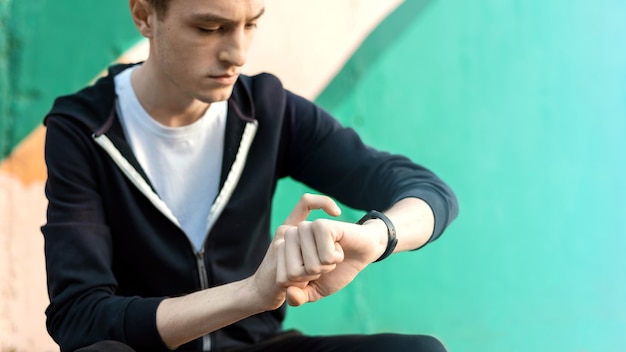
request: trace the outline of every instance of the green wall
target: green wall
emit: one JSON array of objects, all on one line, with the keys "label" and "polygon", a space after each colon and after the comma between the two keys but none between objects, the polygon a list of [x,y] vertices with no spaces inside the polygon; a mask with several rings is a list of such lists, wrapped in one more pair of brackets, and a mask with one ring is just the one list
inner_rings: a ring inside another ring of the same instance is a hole
[{"label": "green wall", "polygon": [[8,68],[8,62],[10,42],[8,24],[10,13],[10,1],[0,2],[0,159],[6,155],[2,152],[9,148],[5,146],[7,138],[6,135],[9,129],[7,125],[8,119],[8,113],[10,97],[9,79]]},{"label": "green wall", "polygon": [[[418,1],[408,1],[380,26],[360,50],[318,100],[345,123],[358,129],[366,140],[383,149],[405,153],[435,170],[456,189],[460,202],[460,217],[440,240],[417,253],[402,254],[369,268],[351,288],[325,301],[289,311],[289,325],[306,325],[305,331],[313,333],[400,331],[433,333],[443,339],[452,351],[615,351],[626,346],[626,261],[624,254],[626,247],[626,66],[626,1],[515,1],[481,0],[473,1],[431,1],[424,10]],[[284,197],[300,193],[297,186],[285,183]],[[407,27],[398,25],[410,12],[414,15]],[[346,91],[350,78],[356,84]],[[346,218],[356,220],[359,215],[349,214]]]},{"label": "green wall", "polygon": [[0,0],[0,98],[0,159],[8,155],[15,146],[37,126],[41,124],[44,114],[49,110],[55,97],[73,92],[81,88],[140,38],[129,16],[127,1],[71,0],[56,1],[46,0],[34,0],[22,1]]},{"label": "green wall", "polygon": [[[369,143],[386,150],[403,153],[435,170],[456,190],[460,201],[460,216],[441,239],[418,252],[402,254],[368,268],[353,284],[338,294],[320,302],[289,310],[287,324],[315,334],[391,331],[435,334],[453,351],[615,351],[626,345],[626,283],[624,279],[626,235],[626,80],[626,2],[619,0],[520,0],[430,1],[408,0],[371,35],[317,101],[348,125],[355,127]],[[63,0],[4,1],[0,2],[0,159],[39,124],[55,96],[81,88],[139,37],[128,18],[127,1]],[[277,196],[274,223],[279,223],[305,189],[288,181],[282,183]],[[355,221],[361,212],[345,211],[342,219]]]}]

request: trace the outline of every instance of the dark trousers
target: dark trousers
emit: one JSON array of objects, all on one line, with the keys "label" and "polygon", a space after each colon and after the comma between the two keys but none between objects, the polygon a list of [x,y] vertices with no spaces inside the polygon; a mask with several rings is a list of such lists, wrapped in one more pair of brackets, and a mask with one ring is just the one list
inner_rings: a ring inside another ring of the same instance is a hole
[{"label": "dark trousers", "polygon": [[[388,351],[399,352],[446,352],[445,348],[440,341],[433,337],[424,335],[381,334],[369,335],[344,335],[312,337],[293,332],[288,332],[253,346],[228,350],[228,352],[290,352],[294,351],[305,352],[384,352]],[[104,341],[75,351],[79,352],[135,352],[132,348],[122,343],[114,341]]]}]

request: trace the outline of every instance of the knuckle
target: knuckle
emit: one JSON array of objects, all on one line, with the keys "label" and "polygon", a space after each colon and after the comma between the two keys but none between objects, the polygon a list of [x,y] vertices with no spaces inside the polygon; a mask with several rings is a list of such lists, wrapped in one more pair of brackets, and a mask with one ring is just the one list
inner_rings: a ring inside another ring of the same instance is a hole
[{"label": "knuckle", "polygon": [[286,274],[286,280],[290,282],[299,281],[302,275],[302,273],[298,271],[290,269],[287,269]]},{"label": "knuckle", "polygon": [[279,287],[282,287],[286,285],[287,284],[287,280],[286,278],[281,276],[277,276],[276,278],[276,282]]},{"label": "knuckle", "polygon": [[293,237],[297,235],[292,231],[286,231],[283,236],[284,240],[284,241],[288,241],[292,239],[293,239]]},{"label": "knuckle", "polygon": [[284,239],[276,239],[271,243],[271,247],[275,250],[279,249],[282,247],[284,243]]},{"label": "knuckle", "polygon": [[287,268],[287,279],[292,281],[300,279],[302,276],[302,270],[298,268],[289,267],[291,268]]},{"label": "knuckle", "polygon": [[277,228],[276,232],[279,233],[283,234],[290,231],[293,227],[292,225],[283,225],[285,224],[281,225]]},{"label": "knuckle", "polygon": [[299,227],[295,227],[285,232],[284,237],[285,241],[288,242],[298,241],[299,235],[300,237],[301,228]]},{"label": "knuckle", "polygon": [[298,232],[307,231],[309,231],[312,225],[313,224],[309,221],[301,221],[297,226]]},{"label": "knuckle", "polygon": [[334,264],[335,261],[332,253],[325,253],[321,256],[320,257],[320,263],[323,265],[329,265]]},{"label": "knuckle", "polygon": [[327,219],[317,219],[310,223],[310,225],[312,230],[316,233],[317,233],[328,230],[329,222]]},{"label": "knuckle", "polygon": [[300,225],[299,223],[297,230],[294,234],[294,240],[296,240],[300,243],[304,243],[310,234],[311,231],[310,226],[308,223],[301,223]]},{"label": "knuckle", "polygon": [[285,233],[292,227],[288,225],[280,225],[276,230],[275,235],[274,237],[279,239],[280,238],[284,238]]},{"label": "knuckle", "polygon": [[307,275],[316,275],[321,273],[321,265],[315,265],[313,266],[305,266],[305,271]]}]

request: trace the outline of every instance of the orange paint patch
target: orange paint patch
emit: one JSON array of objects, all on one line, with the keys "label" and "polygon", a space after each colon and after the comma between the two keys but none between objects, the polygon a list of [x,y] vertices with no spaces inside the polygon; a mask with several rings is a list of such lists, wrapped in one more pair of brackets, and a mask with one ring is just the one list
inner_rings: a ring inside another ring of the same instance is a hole
[{"label": "orange paint patch", "polygon": [[44,156],[45,127],[39,127],[19,144],[17,148],[0,165],[0,172],[8,174],[20,180],[26,186],[38,181],[41,182],[46,180],[47,174]]},{"label": "orange paint patch", "polygon": [[[44,193],[44,186],[47,174],[44,156],[45,128],[40,126],[21,142],[7,158],[0,162],[0,351],[53,351],[58,349],[45,330],[45,317],[43,313],[48,302],[45,286],[46,280],[43,241],[39,228],[45,221],[45,211],[47,203]],[[310,99],[314,99],[332,78],[372,29],[404,0],[384,0],[368,2],[340,2],[325,0],[303,4],[285,0],[276,0],[263,19],[263,33],[258,36],[255,42],[255,49],[250,52],[246,73],[256,73],[262,71],[276,73],[283,81],[285,86]],[[144,40],[119,58],[119,62],[135,62],[144,60],[148,53],[148,43]],[[307,16],[292,16],[306,11]],[[320,19],[325,22],[320,28]]]},{"label": "orange paint patch", "polygon": [[[38,351],[47,352],[58,351],[58,347],[46,332],[44,311],[48,303],[44,255],[43,250],[44,240],[39,228],[46,221],[45,216],[47,201],[44,192],[44,188],[47,172],[44,159],[45,127],[39,126],[17,146],[7,158],[0,162],[0,352],[9,351]],[[138,45],[120,58],[119,62],[130,62],[143,60],[147,52],[147,44]]]},{"label": "orange paint patch", "polygon": [[[20,180],[26,186],[30,185],[35,182],[41,182],[47,180],[47,172],[44,157],[45,131],[45,127],[39,126],[17,146],[14,150],[5,160],[0,163],[0,172],[10,175]],[[148,49],[148,41],[141,41],[118,59],[116,62],[125,63],[142,61],[147,57]],[[106,70],[103,70],[97,77],[106,74]]]}]

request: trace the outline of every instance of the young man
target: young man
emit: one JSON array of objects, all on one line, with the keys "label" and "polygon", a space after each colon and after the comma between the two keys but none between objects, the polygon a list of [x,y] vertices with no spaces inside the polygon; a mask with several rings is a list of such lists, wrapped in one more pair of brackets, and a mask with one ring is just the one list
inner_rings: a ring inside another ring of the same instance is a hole
[{"label": "young man", "polygon": [[[405,158],[382,153],[365,146],[351,129],[342,128],[333,118],[312,103],[284,90],[276,78],[267,74],[251,77],[239,75],[258,22],[264,11],[264,0],[130,0],[131,15],[139,31],[150,40],[150,57],[142,64],[111,67],[109,75],[77,94],[59,98],[45,120],[47,127],[46,156],[49,176],[46,188],[49,204],[47,224],[43,226],[51,303],[46,312],[48,329],[63,351],[162,350],[220,351],[225,350],[259,351],[400,350],[439,351],[444,347],[434,338],[391,334],[364,336],[309,337],[280,330],[286,304],[299,305],[320,299],[341,290],[366,266],[395,252],[416,249],[437,238],[457,214],[456,200],[449,188],[432,173]],[[278,179],[289,176],[360,210],[376,209],[356,224],[330,220],[305,221],[310,210],[319,208],[336,217],[341,211],[329,197],[305,194],[271,240],[270,225],[271,200]]]}]

